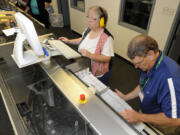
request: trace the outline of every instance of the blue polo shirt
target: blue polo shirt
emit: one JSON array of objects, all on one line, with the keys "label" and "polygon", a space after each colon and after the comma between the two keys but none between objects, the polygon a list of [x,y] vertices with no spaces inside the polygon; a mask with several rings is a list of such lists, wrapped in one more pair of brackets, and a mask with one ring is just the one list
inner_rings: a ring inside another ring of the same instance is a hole
[{"label": "blue polo shirt", "polygon": [[[180,118],[180,66],[174,61],[168,57],[164,56],[160,50],[160,54],[155,64],[148,74],[142,71],[141,72],[139,83],[143,94],[144,94],[144,97],[141,102],[141,108],[143,113],[152,114],[154,114],[164,112],[167,117],[172,118]],[[160,60],[161,55],[163,55],[163,57],[161,58],[163,58],[158,67],[157,66],[157,65]],[[145,82],[149,77],[149,82],[148,80],[145,86],[144,86]]]}]

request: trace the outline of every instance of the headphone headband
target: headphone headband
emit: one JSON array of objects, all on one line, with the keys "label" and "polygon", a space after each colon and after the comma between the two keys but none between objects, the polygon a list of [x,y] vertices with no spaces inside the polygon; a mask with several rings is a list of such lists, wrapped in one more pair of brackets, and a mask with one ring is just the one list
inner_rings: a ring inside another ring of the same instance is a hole
[{"label": "headphone headband", "polygon": [[105,15],[102,7],[99,6],[99,9],[101,13],[100,17],[105,17]]}]

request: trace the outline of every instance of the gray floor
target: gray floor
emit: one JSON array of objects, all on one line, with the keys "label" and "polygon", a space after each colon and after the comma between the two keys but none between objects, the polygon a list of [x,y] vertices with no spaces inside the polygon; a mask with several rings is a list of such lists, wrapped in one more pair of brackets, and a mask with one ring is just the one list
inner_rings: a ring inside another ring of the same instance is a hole
[{"label": "gray floor", "polygon": [[[120,89],[122,92],[127,93],[130,91],[137,85],[139,76],[139,72],[130,64],[119,56],[115,56],[113,59],[113,63],[112,72],[110,79],[110,87],[113,91],[116,88]],[[1,96],[0,98],[0,127],[1,127],[0,131],[0,135],[14,135],[8,116],[3,103],[2,100]],[[52,28],[48,30],[41,29],[43,30],[37,32],[40,35],[45,32],[43,31],[49,32],[53,32],[56,36],[56,38],[60,36],[65,36],[70,38],[74,38],[79,37],[79,35],[73,32],[67,27],[65,28]],[[133,108],[137,110],[139,107],[139,101],[140,100],[136,99],[129,102],[128,102]]]}]

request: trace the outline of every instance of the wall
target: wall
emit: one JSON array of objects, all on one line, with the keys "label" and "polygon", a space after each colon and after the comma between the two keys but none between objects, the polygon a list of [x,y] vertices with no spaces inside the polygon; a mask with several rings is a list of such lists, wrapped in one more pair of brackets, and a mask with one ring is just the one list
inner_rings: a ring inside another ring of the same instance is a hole
[{"label": "wall", "polygon": [[58,7],[57,0],[52,0],[51,4],[53,7],[55,13],[58,14]]},{"label": "wall", "polygon": [[[121,0],[85,0],[85,8],[86,8],[85,12],[82,12],[77,10],[70,7],[70,18],[71,26],[72,30],[73,30],[81,34],[87,26],[87,19],[86,17],[88,8],[93,5],[99,5],[105,8],[106,8],[107,11],[109,15],[109,19],[108,22],[107,27],[112,34],[113,34],[115,39],[114,42],[114,47],[115,53],[125,58],[126,59],[128,59],[126,55],[127,47],[129,42],[132,38],[140,33],[122,26],[118,24],[119,15],[120,7]],[[156,1],[153,13],[150,24],[149,30],[147,34],[153,37],[158,41],[160,49],[163,50],[165,47],[166,41],[172,25],[177,8],[178,8],[179,0],[156,0]],[[70,5],[70,0],[69,1],[69,7]]]}]

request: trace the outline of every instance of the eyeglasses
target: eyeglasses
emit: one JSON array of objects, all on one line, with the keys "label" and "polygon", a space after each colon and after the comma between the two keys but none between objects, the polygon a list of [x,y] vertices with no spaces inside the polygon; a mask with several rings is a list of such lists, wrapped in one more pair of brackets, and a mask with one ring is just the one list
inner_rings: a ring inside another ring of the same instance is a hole
[{"label": "eyeglasses", "polygon": [[97,21],[98,19],[99,18],[95,18],[89,17],[88,16],[86,17],[90,20]]},{"label": "eyeglasses", "polygon": [[138,67],[143,64],[145,57],[143,57],[142,60],[141,60],[137,62],[133,63],[135,67]]}]

